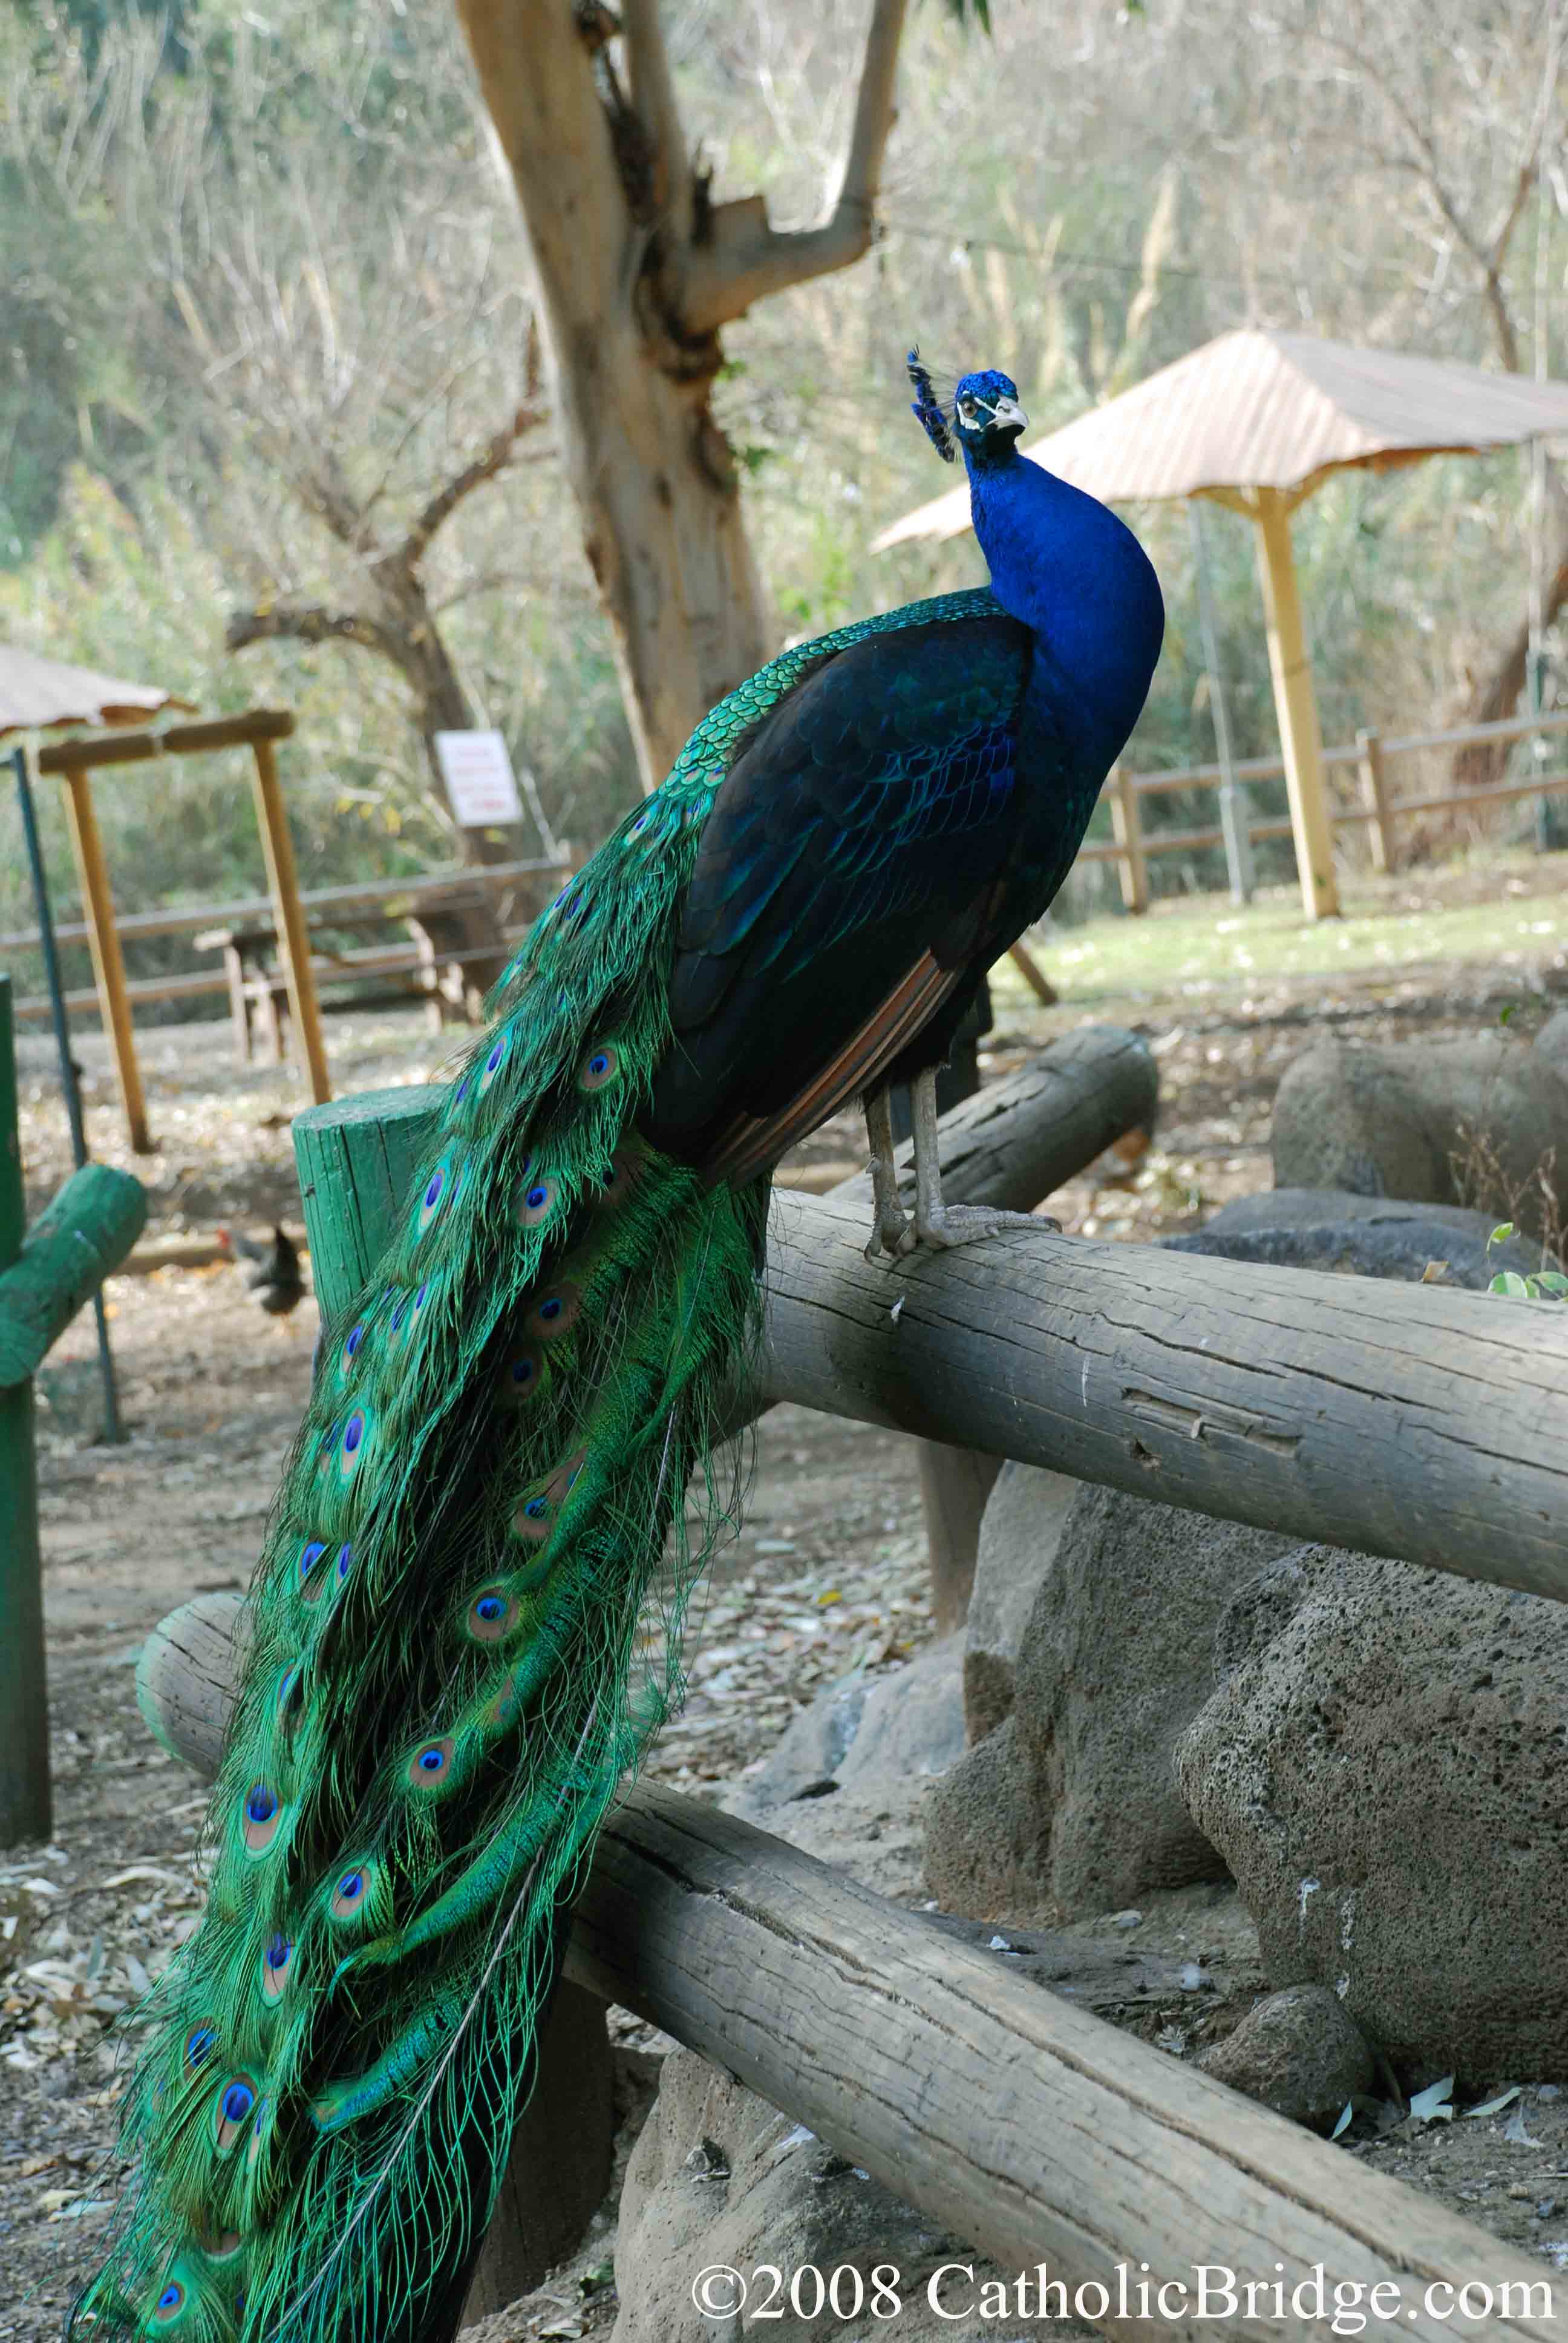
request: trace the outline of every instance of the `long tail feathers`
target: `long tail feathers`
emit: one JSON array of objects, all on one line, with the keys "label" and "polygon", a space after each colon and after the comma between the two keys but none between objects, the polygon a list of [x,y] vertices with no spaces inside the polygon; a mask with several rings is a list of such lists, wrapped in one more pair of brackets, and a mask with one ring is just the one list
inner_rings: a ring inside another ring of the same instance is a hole
[{"label": "long tail feathers", "polygon": [[[379,1273],[327,1352],[255,1584],[253,1650],[212,1807],[213,1872],[207,1916],[146,2005],[124,2132],[140,2171],[114,2251],[70,2324],[75,2338],[176,2338],[202,2343],[443,2343],[456,2318],[533,2066],[568,1902],[618,1780],[662,1719],[677,1684],[682,1598],[729,1510],[709,1471],[725,1399],[753,1321],[766,1182],[737,1194],[652,1151],[633,1127],[662,1048],[670,919],[705,794],[693,777],[642,808],[538,926],[497,996],[498,1017],[452,1091],[442,1137]],[[694,1474],[707,1504],[682,1502]]]}]

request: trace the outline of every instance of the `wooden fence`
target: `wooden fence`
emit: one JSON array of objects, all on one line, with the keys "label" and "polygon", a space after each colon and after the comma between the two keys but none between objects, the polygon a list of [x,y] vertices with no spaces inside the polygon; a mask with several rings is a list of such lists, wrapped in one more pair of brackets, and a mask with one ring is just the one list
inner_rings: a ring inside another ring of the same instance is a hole
[{"label": "wooden fence", "polygon": [[[1409,753],[1499,742],[1568,730],[1568,709],[1534,717],[1511,718],[1472,727],[1386,738],[1375,729],[1362,729],[1354,744],[1324,749],[1324,769],[1354,768],[1362,802],[1332,810],[1334,828],[1369,827],[1372,867],[1381,871],[1397,870],[1400,857],[1396,824],[1410,818],[1470,805],[1495,806],[1568,789],[1568,771],[1546,773],[1524,781],[1431,795],[1394,796],[1388,786],[1387,760]],[[1217,823],[1211,827],[1144,830],[1141,800],[1191,789],[1217,789],[1227,779],[1223,767],[1209,764],[1161,772],[1132,773],[1115,767],[1102,793],[1111,809],[1113,840],[1087,842],[1078,860],[1116,862],[1124,906],[1141,913],[1150,903],[1147,864],[1151,857],[1221,846],[1224,834]],[[1284,777],[1282,756],[1237,760],[1230,777],[1241,783]],[[1291,820],[1283,816],[1251,821],[1248,833],[1253,840],[1292,836]]]}]

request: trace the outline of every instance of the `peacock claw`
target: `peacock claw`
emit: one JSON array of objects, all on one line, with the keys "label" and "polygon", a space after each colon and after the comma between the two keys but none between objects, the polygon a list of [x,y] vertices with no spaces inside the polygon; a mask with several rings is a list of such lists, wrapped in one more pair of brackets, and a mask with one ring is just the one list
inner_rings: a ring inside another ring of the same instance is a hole
[{"label": "peacock claw", "polygon": [[871,1236],[864,1249],[864,1259],[874,1264],[879,1259],[896,1260],[906,1248],[911,1224],[900,1201],[895,1163],[890,1098],[885,1086],[866,1098],[865,1111],[870,1153],[869,1169],[873,1192],[873,1223]]},{"label": "peacock claw", "polygon": [[902,1251],[912,1252],[918,1247],[948,1250],[973,1243],[990,1237],[1021,1230],[1061,1232],[1060,1223],[1044,1215],[1015,1212],[994,1208],[938,1205],[930,1214],[917,1215],[916,1223],[902,1242]]}]

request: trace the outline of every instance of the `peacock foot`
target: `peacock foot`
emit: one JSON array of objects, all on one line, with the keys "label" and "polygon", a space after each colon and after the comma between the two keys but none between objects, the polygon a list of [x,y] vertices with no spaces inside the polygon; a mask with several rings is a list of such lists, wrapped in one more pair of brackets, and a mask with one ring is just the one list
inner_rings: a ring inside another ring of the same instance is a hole
[{"label": "peacock foot", "polygon": [[912,1225],[900,1201],[896,1177],[890,1168],[885,1172],[881,1160],[873,1158],[870,1165],[874,1194],[873,1232],[864,1249],[864,1258],[872,1264],[879,1259],[891,1261],[900,1257],[912,1242]]},{"label": "peacock foot", "polygon": [[900,1251],[907,1254],[920,1247],[947,1250],[967,1245],[992,1236],[1019,1231],[1062,1232],[1060,1222],[1044,1215],[1014,1212],[993,1208],[938,1205],[927,1213],[917,1212],[915,1223],[900,1240]]}]

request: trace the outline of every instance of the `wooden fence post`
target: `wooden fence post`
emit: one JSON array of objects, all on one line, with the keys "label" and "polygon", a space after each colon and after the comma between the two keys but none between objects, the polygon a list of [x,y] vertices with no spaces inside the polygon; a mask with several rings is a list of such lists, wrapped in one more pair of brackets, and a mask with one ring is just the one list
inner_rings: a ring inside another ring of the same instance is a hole
[{"label": "wooden fence post", "polygon": [[1372,816],[1369,830],[1372,866],[1375,870],[1386,873],[1397,869],[1397,850],[1392,830],[1381,734],[1374,729],[1365,728],[1359,729],[1355,739],[1358,752],[1357,769],[1364,804]]},{"label": "wooden fence post", "polygon": [[1124,907],[1129,913],[1141,914],[1147,910],[1150,898],[1140,810],[1131,776],[1122,765],[1114,766],[1109,789],[1114,839],[1119,851],[1118,870]]},{"label": "wooden fence post", "polygon": [[85,916],[104,1026],[110,1041],[132,1149],[142,1155],[152,1151],[135,1040],[123,959],[107,870],[92,798],[89,769],[82,767],[65,770],[66,809],[73,851],[82,892]]},{"label": "wooden fence post", "polygon": [[311,964],[309,934],[300,900],[295,862],[272,739],[259,737],[253,741],[255,797],[294,1028],[305,1058],[314,1101],[319,1105],[330,1100],[332,1094]]}]

